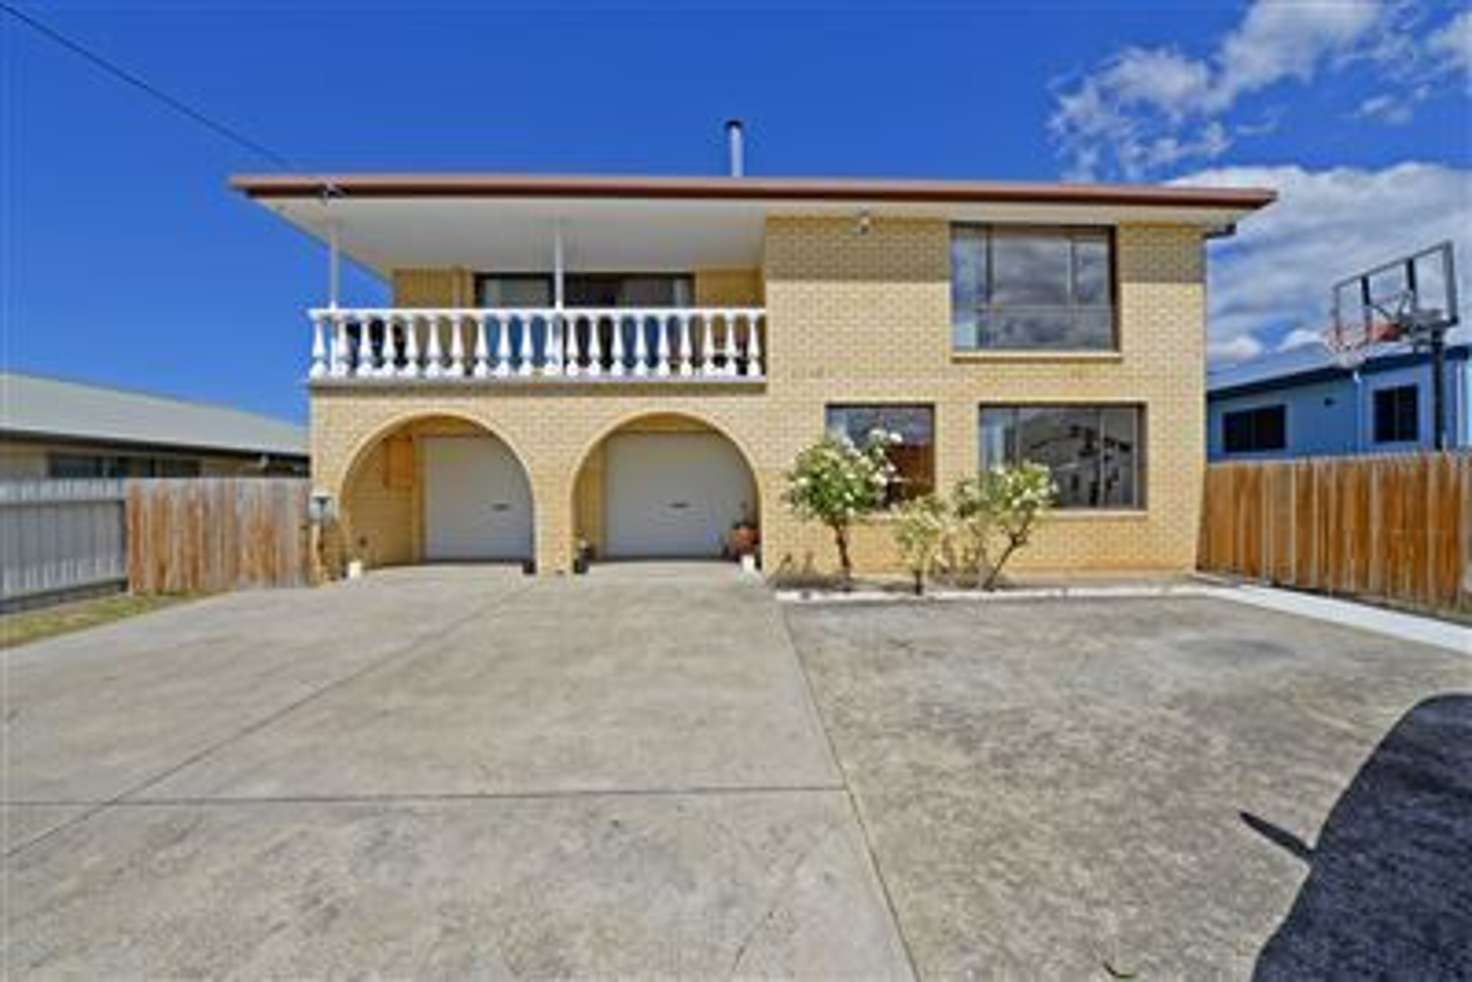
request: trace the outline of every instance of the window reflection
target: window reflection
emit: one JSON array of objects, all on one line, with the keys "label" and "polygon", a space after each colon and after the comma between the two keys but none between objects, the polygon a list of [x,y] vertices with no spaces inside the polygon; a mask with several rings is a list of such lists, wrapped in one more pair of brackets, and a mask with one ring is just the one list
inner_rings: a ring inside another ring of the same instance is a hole
[{"label": "window reflection", "polygon": [[1056,505],[1061,508],[1137,508],[1143,505],[1142,483],[1141,410],[1138,406],[1079,406],[1006,406],[982,407],[979,420],[980,455],[983,468],[1032,462],[1048,466],[1058,490]]}]

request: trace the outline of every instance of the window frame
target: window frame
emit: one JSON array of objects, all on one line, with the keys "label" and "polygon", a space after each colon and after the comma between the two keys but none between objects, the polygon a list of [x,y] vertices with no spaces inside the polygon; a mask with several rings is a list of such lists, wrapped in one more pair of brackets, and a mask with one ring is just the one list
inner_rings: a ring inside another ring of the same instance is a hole
[{"label": "window frame", "polygon": [[[1056,355],[1067,354],[1091,356],[1121,352],[1119,297],[1118,235],[1116,226],[1110,225],[983,222],[951,222],[948,244],[949,283],[951,287],[950,342],[952,352],[969,356],[996,354]],[[1110,328],[1109,344],[1096,347],[1057,347],[1045,345],[1008,346],[988,346],[980,344],[980,323],[987,314],[1007,310],[1065,310],[1075,317],[1082,311],[1102,309],[1101,305],[1076,304],[1078,262],[1076,240],[1085,237],[1102,237],[1106,243],[1108,260],[1108,308]],[[990,301],[995,292],[996,270],[994,251],[995,234],[999,229],[1005,234],[1043,233],[1067,239],[1069,244],[1068,304],[1064,306],[1019,304],[1001,308]],[[957,307],[955,296],[957,273],[955,262],[955,245],[959,232],[983,232],[986,283],[978,285],[978,301],[972,309],[974,343],[968,346],[957,346],[955,332]]]},{"label": "window frame", "polygon": [[905,482],[896,482],[887,489],[883,511],[891,511],[906,501],[935,493],[938,479],[937,424],[937,409],[935,403],[920,401],[851,401],[843,402],[825,403],[823,407],[823,432],[830,435],[833,431],[829,424],[829,415],[835,411],[858,410],[926,410],[929,420],[929,457],[930,487],[917,490],[908,490]]},{"label": "window frame", "polygon": [[[1236,456],[1279,452],[1288,450],[1289,436],[1289,416],[1287,402],[1278,402],[1223,411],[1220,418],[1222,451],[1224,455]],[[1281,416],[1281,442],[1275,446],[1263,446],[1258,441],[1259,431],[1256,418],[1262,414],[1273,412]],[[1232,446],[1230,420],[1245,416],[1254,417],[1249,428],[1250,446],[1243,448]]]},{"label": "window frame", "polygon": [[[1373,389],[1371,411],[1371,434],[1374,444],[1402,444],[1419,443],[1421,439],[1420,412],[1420,385],[1413,381],[1401,384],[1384,386]],[[1392,400],[1389,423],[1392,431],[1390,436],[1382,438],[1381,413],[1382,399]],[[1410,398],[1410,410],[1409,414],[1410,436],[1403,436],[1400,424],[1405,421],[1404,408],[1400,400],[1408,391]]]},{"label": "window frame", "polygon": [[[1105,433],[1103,414],[1108,410],[1130,410],[1133,414],[1133,433],[1134,443],[1132,476],[1133,502],[1128,504],[1070,505],[1055,503],[1052,507],[1055,512],[1073,516],[1086,516],[1120,514],[1143,515],[1149,510],[1148,421],[1148,405],[1141,401],[1092,401],[1086,402],[984,402],[977,404],[976,429],[978,474],[984,474],[992,464],[987,458],[982,416],[988,411],[1004,410],[1012,412],[1011,436],[1004,451],[1009,460],[1004,462],[1015,466],[1021,459],[1016,443],[1020,412],[1024,410],[1062,410],[1069,411],[1092,410],[1098,414],[1098,433]],[[1099,454],[1099,467],[1103,464],[1104,456]]]}]

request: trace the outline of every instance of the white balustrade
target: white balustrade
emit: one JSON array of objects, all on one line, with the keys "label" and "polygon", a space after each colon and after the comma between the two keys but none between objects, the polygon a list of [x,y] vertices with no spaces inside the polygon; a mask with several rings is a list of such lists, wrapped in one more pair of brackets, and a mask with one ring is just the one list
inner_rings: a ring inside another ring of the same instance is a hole
[{"label": "white balustrade", "polygon": [[475,380],[492,383],[504,380],[637,378],[678,383],[696,381],[757,381],[765,378],[764,310],[760,308],[569,308],[369,309],[325,308],[310,310],[311,334],[309,376],[316,380]]}]

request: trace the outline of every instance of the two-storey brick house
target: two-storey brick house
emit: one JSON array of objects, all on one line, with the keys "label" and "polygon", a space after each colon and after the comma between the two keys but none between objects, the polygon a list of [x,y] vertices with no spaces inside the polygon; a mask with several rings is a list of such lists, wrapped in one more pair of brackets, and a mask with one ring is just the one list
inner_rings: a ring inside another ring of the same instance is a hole
[{"label": "two-storey brick house", "polygon": [[[456,559],[534,560],[540,573],[566,572],[580,543],[605,558],[716,555],[729,528],[743,521],[759,525],[764,569],[832,567],[833,549],[822,529],[797,523],[780,502],[784,474],[797,452],[827,429],[859,434],[878,424],[903,434],[895,453],[907,494],[949,486],[993,462],[1033,458],[1049,464],[1061,489],[1059,512],[1024,557],[1033,568],[1186,570],[1194,566],[1204,450],[1204,241],[1272,200],[1272,192],[1250,189],[819,179],[420,175],[240,175],[234,187],[392,284],[392,307],[360,310],[338,305],[334,275],[328,304],[311,312],[310,394],[313,483],[338,502],[337,551],[374,565]],[[882,517],[855,536],[859,568],[893,567],[897,559]]]}]

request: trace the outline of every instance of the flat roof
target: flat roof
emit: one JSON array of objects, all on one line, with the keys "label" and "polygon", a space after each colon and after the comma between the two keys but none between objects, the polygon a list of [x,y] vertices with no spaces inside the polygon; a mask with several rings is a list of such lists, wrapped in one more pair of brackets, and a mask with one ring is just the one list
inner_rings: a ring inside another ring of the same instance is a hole
[{"label": "flat roof", "polygon": [[240,455],[264,454],[305,458],[309,452],[306,428],[280,419],[228,407],[181,400],[170,397],[14,372],[0,372],[0,434],[9,439],[49,439],[168,447]]},{"label": "flat roof", "polygon": [[[1354,370],[1341,366],[1327,349],[1317,344],[1307,344],[1283,351],[1270,353],[1208,371],[1206,388],[1209,399],[1223,399],[1328,381],[1351,376]],[[1358,369],[1363,374],[1373,374],[1428,363],[1431,357],[1428,351],[1418,349],[1406,341],[1380,345]],[[1472,344],[1454,340],[1445,348],[1448,361],[1468,360],[1472,353]]]},{"label": "flat roof", "polygon": [[433,197],[602,198],[943,203],[1022,203],[1259,209],[1276,200],[1276,192],[1266,188],[1205,187],[1126,184],[1081,184],[876,178],[673,176],[645,175],[566,175],[510,173],[396,173],[266,174],[233,174],[230,186],[254,198],[313,197],[329,194],[335,197]]}]

